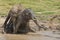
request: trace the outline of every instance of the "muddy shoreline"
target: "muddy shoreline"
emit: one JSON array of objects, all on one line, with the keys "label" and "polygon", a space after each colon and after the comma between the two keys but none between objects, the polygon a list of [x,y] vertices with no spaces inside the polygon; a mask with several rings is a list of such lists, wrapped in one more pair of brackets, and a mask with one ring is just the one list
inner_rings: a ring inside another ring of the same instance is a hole
[{"label": "muddy shoreline", "polygon": [[[39,31],[35,33],[34,33],[22,34],[24,35],[20,34],[1,34],[1,31],[0,34],[0,40],[60,40],[60,31],[56,31],[55,34],[53,31],[47,30],[46,31],[42,30],[43,31]],[[5,17],[0,17],[0,31],[1,29],[3,24],[5,20]],[[48,26],[48,23],[47,23],[43,25]],[[32,25],[31,23],[31,26],[37,26],[34,24]],[[40,22],[40,24],[43,24],[43,23]]]}]

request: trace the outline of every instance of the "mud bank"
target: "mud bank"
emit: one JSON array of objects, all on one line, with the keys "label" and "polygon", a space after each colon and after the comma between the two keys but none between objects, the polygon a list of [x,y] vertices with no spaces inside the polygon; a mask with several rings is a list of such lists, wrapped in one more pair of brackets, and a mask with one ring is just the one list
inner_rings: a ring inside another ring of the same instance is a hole
[{"label": "mud bank", "polygon": [[[35,33],[29,33],[24,35],[23,33],[23,35],[19,34],[1,34],[0,32],[0,40],[60,40],[60,31],[55,32],[51,31],[39,31]],[[1,31],[1,27],[5,20],[5,18],[0,18],[0,29]],[[31,24],[31,26],[36,26],[32,24]],[[49,23],[45,24],[48,25],[48,24]],[[40,21],[40,23],[41,23],[41,22]]]},{"label": "mud bank", "polygon": [[25,34],[0,34],[0,40],[60,40],[60,35],[58,34],[54,34],[53,32],[49,31],[41,31],[39,32],[34,33],[30,33],[23,35]]}]

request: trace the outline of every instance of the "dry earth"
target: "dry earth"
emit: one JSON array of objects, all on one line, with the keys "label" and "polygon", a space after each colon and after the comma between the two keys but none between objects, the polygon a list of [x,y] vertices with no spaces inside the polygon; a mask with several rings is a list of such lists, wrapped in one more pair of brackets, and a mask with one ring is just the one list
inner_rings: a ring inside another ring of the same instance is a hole
[{"label": "dry earth", "polygon": [[[60,40],[60,32],[55,31],[57,32],[47,31],[39,31],[35,33],[22,34],[4,34],[0,33],[0,40]],[[0,16],[0,30],[3,28],[1,27],[5,20],[5,18],[1,18]],[[32,26],[37,26],[32,23],[31,26],[34,25]],[[47,25],[48,25],[48,24],[47,23]]]}]

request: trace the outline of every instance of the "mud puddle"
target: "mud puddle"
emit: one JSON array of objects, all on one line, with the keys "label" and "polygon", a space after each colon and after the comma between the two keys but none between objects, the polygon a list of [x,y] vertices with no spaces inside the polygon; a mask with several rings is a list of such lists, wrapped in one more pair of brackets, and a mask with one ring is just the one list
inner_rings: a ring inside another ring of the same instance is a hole
[{"label": "mud puddle", "polygon": [[[53,32],[51,31],[41,31],[39,32],[33,33],[29,33],[25,35],[17,34],[0,34],[0,40],[60,40],[60,31]],[[3,24],[5,19],[3,18],[1,18],[0,21],[0,26]]]},{"label": "mud puddle", "polygon": [[52,31],[42,31],[34,33],[29,33],[25,35],[17,34],[0,34],[0,40],[60,40],[60,33],[59,35],[57,31],[57,33],[53,33]]}]

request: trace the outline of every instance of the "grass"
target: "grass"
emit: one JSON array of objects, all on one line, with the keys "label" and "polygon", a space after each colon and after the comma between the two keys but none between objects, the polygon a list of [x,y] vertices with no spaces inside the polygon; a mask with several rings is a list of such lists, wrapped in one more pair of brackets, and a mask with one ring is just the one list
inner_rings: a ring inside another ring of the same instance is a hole
[{"label": "grass", "polygon": [[[26,8],[30,8],[35,12],[41,12],[41,14],[39,13],[40,14],[36,13],[35,14],[40,16],[41,15],[45,15],[46,17],[50,15],[56,14],[60,14],[60,0],[0,0],[0,15],[7,15],[8,12],[11,7],[15,4],[19,4],[20,3]],[[45,19],[44,17],[43,19]]]}]

